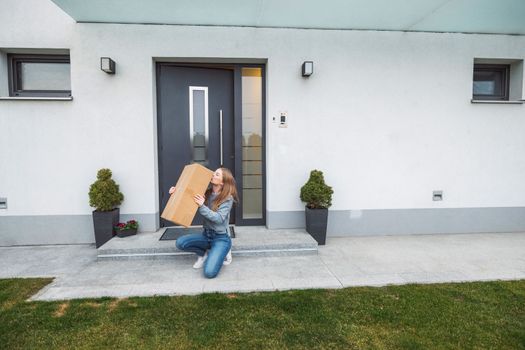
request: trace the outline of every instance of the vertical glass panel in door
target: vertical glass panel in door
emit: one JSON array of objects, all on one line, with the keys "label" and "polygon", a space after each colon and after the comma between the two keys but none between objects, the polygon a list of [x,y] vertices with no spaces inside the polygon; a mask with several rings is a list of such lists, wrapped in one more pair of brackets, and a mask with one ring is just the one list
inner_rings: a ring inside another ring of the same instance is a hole
[{"label": "vertical glass panel in door", "polygon": [[258,219],[263,218],[263,193],[262,152],[263,152],[262,143],[262,68],[247,68],[242,68],[242,138],[243,186],[242,190],[243,196],[243,219]]},{"label": "vertical glass panel in door", "polygon": [[208,162],[208,92],[208,87],[200,87],[190,86],[189,96],[190,132],[190,139],[192,143],[192,162],[207,166]]}]

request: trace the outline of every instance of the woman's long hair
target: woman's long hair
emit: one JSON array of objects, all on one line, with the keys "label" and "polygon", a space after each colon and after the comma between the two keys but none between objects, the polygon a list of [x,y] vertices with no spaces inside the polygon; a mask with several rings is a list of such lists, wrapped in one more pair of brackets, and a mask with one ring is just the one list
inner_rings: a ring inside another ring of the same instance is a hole
[{"label": "woman's long hair", "polygon": [[[228,199],[231,194],[235,203],[239,202],[237,190],[236,186],[236,182],[230,170],[226,168],[220,168],[222,172],[223,180],[223,186],[221,192],[217,196],[217,197],[213,203],[211,210],[216,211],[221,204]],[[205,197],[207,201],[212,192],[212,186],[206,190]]]}]

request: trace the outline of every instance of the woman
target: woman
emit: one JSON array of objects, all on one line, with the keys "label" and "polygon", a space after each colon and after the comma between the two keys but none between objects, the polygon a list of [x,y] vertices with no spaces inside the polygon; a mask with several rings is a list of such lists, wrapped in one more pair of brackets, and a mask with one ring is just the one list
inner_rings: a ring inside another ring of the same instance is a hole
[{"label": "woman", "polygon": [[[204,275],[208,278],[213,278],[217,276],[223,264],[227,265],[232,262],[231,251],[231,247],[232,243],[230,238],[229,225],[230,212],[234,201],[238,202],[236,183],[231,171],[226,168],[219,168],[214,173],[211,182],[212,186],[206,192],[204,197],[198,194],[194,196],[194,200],[199,206],[198,212],[203,216],[204,220],[203,224],[204,232],[199,234],[188,234],[177,239],[176,245],[179,250],[194,252],[199,257],[193,267],[198,269],[204,265]],[[175,191],[175,187],[171,187],[169,191],[170,194]],[[207,201],[208,205],[204,205]]]}]

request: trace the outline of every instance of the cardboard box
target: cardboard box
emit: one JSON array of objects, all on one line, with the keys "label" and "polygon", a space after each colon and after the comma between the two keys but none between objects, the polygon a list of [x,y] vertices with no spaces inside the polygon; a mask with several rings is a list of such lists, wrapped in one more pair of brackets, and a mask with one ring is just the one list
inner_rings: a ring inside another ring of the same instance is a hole
[{"label": "cardboard box", "polygon": [[203,196],[213,176],[214,172],[199,164],[195,163],[190,165],[186,165],[175,186],[176,190],[171,195],[160,217],[186,227],[190,226],[197,211],[198,207],[194,200],[194,195],[199,194]]}]

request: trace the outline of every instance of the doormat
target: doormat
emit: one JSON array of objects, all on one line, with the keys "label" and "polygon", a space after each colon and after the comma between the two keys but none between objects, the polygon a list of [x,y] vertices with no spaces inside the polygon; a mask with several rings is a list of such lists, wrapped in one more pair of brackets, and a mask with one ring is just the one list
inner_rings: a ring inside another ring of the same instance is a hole
[{"label": "doormat", "polygon": [[[204,228],[200,227],[193,227],[187,228],[181,227],[177,227],[175,228],[167,228],[159,240],[175,240],[184,235],[189,234],[198,233],[202,233]],[[230,232],[231,238],[235,238],[235,235],[234,226],[230,225]]]}]

